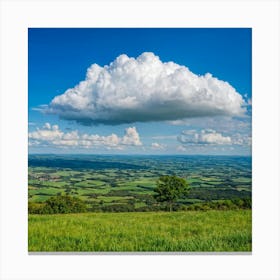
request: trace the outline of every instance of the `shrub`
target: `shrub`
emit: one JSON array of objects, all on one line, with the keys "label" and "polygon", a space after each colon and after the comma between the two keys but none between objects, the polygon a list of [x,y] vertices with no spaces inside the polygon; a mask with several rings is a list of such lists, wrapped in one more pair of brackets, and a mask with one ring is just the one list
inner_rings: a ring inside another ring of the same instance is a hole
[{"label": "shrub", "polygon": [[103,212],[132,212],[136,209],[134,209],[134,205],[128,204],[114,204],[110,205],[102,206],[101,209]]},{"label": "shrub", "polygon": [[59,196],[55,196],[50,198],[46,201],[45,210],[51,214],[60,213],[73,213],[86,212],[87,210],[85,202],[84,202],[78,198],[69,196],[70,195],[61,195]]},{"label": "shrub", "polygon": [[76,197],[72,197],[68,195],[57,195],[59,196],[54,196],[49,198],[45,203],[37,203],[29,202],[28,205],[28,213],[33,214],[48,214],[69,213],[73,213],[86,212],[87,210],[85,202]]},{"label": "shrub", "polygon": [[41,214],[43,213],[43,209],[45,205],[45,204],[42,203],[28,202],[28,213],[33,214]]},{"label": "shrub", "polygon": [[193,210],[197,211],[204,210],[212,210],[210,209],[219,210],[227,210],[246,209],[251,209],[251,204],[252,206],[251,199],[249,198],[245,198],[243,199],[223,200],[213,202],[197,203],[190,205],[182,207],[181,205],[180,209],[183,210],[188,210],[193,211]]}]

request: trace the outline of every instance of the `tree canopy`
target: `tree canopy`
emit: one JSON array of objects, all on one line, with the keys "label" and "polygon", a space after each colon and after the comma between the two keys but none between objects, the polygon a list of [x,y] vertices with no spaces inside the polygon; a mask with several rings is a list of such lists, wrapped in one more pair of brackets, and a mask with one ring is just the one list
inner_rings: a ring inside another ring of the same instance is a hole
[{"label": "tree canopy", "polygon": [[166,175],[165,176],[161,176],[157,182],[157,185],[153,192],[157,193],[154,196],[157,201],[162,202],[166,202],[169,206],[169,210],[172,211],[173,204],[180,198],[187,195],[189,191],[189,187],[187,181],[183,178],[178,177],[174,175],[170,176]]}]

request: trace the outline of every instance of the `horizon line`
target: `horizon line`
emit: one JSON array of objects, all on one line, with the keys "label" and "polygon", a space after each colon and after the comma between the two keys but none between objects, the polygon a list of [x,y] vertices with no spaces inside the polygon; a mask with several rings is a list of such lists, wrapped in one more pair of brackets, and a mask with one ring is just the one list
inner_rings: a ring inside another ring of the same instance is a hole
[{"label": "horizon line", "polygon": [[28,153],[28,157],[30,155],[82,155],[107,156],[229,156],[248,157],[252,157],[252,155],[251,154],[247,155],[233,154],[234,155],[222,154],[111,154],[107,153],[101,154],[87,153],[89,154],[83,153]]}]

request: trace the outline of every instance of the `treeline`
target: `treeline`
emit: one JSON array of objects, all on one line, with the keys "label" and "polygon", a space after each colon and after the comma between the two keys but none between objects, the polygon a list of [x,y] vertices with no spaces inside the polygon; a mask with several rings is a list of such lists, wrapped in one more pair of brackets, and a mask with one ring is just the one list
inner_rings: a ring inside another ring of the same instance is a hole
[{"label": "treeline", "polygon": [[[126,204],[92,205],[89,208],[86,202],[78,198],[67,195],[58,195],[49,198],[45,203],[40,203],[28,202],[28,212],[31,214],[62,214],[71,213],[94,212],[142,212],[165,211],[169,211],[169,205],[165,203],[157,203],[135,208],[137,207],[133,204],[128,203]],[[196,211],[219,210],[228,210],[247,209],[251,209],[252,205],[252,202],[250,198],[242,198],[238,199],[231,199],[198,203],[190,204],[189,205],[176,203],[173,207],[173,211]]]},{"label": "treeline", "polygon": [[251,209],[252,207],[252,202],[251,198],[240,198],[236,199],[232,199],[222,200],[210,202],[197,203],[190,205],[184,205],[179,208],[182,210],[189,210],[193,211],[202,210],[228,210],[247,209]]}]

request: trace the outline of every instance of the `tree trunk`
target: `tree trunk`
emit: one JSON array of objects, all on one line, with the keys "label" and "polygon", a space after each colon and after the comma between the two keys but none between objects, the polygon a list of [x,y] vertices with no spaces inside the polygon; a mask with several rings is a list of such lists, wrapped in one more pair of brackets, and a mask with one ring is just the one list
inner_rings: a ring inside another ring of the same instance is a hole
[{"label": "tree trunk", "polygon": [[172,212],[172,202],[169,202],[169,211]]}]

